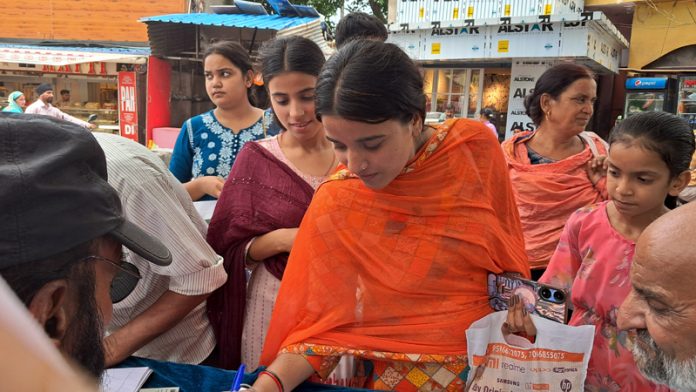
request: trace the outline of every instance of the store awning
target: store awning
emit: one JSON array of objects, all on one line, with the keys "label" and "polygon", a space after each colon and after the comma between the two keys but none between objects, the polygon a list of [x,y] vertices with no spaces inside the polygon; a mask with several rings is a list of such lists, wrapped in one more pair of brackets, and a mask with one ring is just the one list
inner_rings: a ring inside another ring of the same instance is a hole
[{"label": "store awning", "polygon": [[0,62],[60,66],[96,62],[144,63],[150,54],[149,48],[108,48],[56,46],[41,46],[6,44],[0,43]]},{"label": "store awning", "polygon": [[321,33],[321,19],[317,17],[291,17],[276,15],[224,14],[192,13],[188,14],[172,14],[142,18],[140,21],[147,24],[149,41],[153,55],[165,57],[197,57],[202,50],[202,45],[213,39],[222,39],[235,40],[254,50],[262,42],[270,39],[277,35],[286,35],[289,31],[293,34],[304,36],[314,41],[328,54],[331,50],[326,43]]}]

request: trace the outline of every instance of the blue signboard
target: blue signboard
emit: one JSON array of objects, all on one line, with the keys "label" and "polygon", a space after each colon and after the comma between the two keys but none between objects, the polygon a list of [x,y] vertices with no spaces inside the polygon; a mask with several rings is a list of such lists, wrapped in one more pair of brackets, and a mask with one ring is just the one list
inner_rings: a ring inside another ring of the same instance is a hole
[{"label": "blue signboard", "polygon": [[667,82],[668,78],[664,77],[645,77],[643,78],[628,78],[625,85],[626,89],[633,90],[646,90],[665,89],[667,86]]}]

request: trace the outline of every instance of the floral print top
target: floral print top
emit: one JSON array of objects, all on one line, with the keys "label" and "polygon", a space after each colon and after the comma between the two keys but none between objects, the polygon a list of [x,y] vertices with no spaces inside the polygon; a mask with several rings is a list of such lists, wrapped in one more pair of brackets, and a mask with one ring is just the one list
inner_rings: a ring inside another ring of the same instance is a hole
[{"label": "floral print top", "polygon": [[656,385],[643,377],[636,366],[630,350],[634,340],[631,334],[617,329],[617,317],[618,309],[631,290],[629,273],[635,249],[635,243],[627,239],[614,229],[609,220],[607,213],[608,201],[575,211],[570,217],[562,232],[558,246],[544,274],[539,281],[569,290],[574,309],[569,325],[595,325],[595,336],[584,391],[610,392],[617,391],[670,391],[665,387]]},{"label": "floral print top", "polygon": [[247,142],[278,134],[280,129],[274,121],[272,112],[269,108],[259,120],[249,127],[235,132],[221,124],[214,115],[213,110],[191,118],[184,123],[175,144],[170,163],[170,170],[179,181],[183,183],[202,176],[218,176],[226,179],[237,156],[243,145]]}]

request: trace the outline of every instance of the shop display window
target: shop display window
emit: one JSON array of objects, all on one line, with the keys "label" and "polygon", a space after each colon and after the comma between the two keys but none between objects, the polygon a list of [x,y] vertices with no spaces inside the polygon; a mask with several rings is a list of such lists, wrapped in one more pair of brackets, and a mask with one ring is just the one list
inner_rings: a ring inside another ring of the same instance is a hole
[{"label": "shop display window", "polygon": [[696,130],[696,76],[689,76],[687,77],[681,77],[679,84],[679,95],[677,109],[677,114],[691,123],[692,129]]}]

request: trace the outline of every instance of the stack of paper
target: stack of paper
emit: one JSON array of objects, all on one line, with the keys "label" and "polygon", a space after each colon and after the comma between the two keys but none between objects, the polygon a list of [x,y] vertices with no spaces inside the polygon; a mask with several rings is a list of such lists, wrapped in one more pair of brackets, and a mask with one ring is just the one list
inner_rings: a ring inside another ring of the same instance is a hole
[{"label": "stack of paper", "polygon": [[101,383],[101,392],[138,392],[146,381],[148,377],[152,374],[152,370],[146,367],[137,367],[135,368],[121,368],[109,369],[104,372]]}]

